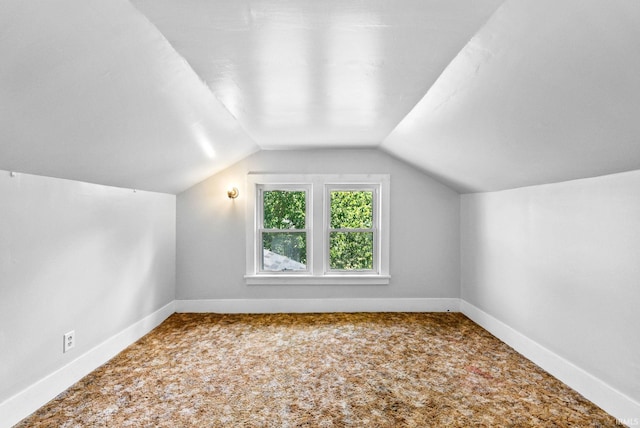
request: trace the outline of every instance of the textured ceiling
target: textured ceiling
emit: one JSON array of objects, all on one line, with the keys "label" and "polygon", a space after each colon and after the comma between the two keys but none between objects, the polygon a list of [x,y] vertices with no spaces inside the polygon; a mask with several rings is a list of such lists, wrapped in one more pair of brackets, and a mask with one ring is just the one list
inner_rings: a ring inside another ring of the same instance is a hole
[{"label": "textured ceiling", "polygon": [[640,169],[640,72],[640,3],[636,0],[400,0],[330,0],[319,2],[312,0],[86,0],[2,0],[0,8],[0,169],[176,194],[258,149],[322,147],[378,147],[416,166],[462,192],[495,190]]}]

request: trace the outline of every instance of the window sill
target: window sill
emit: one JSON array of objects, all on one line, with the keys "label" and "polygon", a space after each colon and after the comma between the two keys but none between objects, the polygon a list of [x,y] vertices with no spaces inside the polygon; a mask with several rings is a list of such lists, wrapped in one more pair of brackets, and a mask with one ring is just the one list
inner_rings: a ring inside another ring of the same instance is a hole
[{"label": "window sill", "polygon": [[306,275],[285,274],[281,275],[245,275],[245,282],[249,285],[388,285],[390,281],[390,275],[328,275],[318,276]]}]

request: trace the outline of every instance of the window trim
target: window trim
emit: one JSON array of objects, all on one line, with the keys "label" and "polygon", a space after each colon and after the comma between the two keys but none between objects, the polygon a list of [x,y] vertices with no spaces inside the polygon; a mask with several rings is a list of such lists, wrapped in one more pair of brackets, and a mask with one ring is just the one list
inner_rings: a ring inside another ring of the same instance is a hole
[{"label": "window trim", "polygon": [[[323,254],[324,260],[323,267],[324,275],[379,275],[381,263],[380,238],[380,208],[382,204],[380,200],[381,192],[381,183],[324,183],[324,235],[323,239],[324,247]],[[370,270],[349,271],[343,270],[332,270],[330,266],[330,234],[335,231],[352,232],[373,232],[373,245],[374,249],[373,266]],[[368,191],[370,190],[373,194],[372,203],[372,228],[368,229],[332,229],[330,224],[331,220],[331,191]]]},{"label": "window trim", "polygon": [[[306,196],[305,209],[305,229],[281,229],[277,230],[264,228],[264,213],[263,204],[256,203],[255,207],[256,211],[255,244],[255,270],[258,275],[284,275],[307,274],[311,272],[309,261],[313,259],[312,244],[313,246],[312,220],[313,208],[309,201],[312,200],[312,186],[309,184],[283,184],[264,183],[255,185],[256,197],[255,201],[262,200],[262,196],[265,191],[279,190],[286,191],[304,191]],[[272,233],[304,232],[306,235],[306,255],[307,259],[306,270],[302,271],[270,271],[264,270],[263,261],[263,233]]]},{"label": "window trim", "polygon": [[[246,266],[245,283],[250,284],[280,285],[291,284],[345,285],[385,285],[390,283],[389,263],[390,211],[390,176],[386,174],[277,174],[249,173],[247,177],[246,220]],[[256,235],[260,224],[258,200],[259,189],[287,190],[287,187],[299,189],[308,185],[308,200],[306,206],[308,214],[306,226],[308,230],[307,239],[307,272],[273,272],[260,270],[260,241]],[[327,197],[329,189],[345,190],[377,187],[375,198],[378,202],[375,221],[378,229],[376,255],[377,269],[364,271],[345,271],[329,270],[329,260],[328,243],[330,220],[328,212],[330,201]]]}]

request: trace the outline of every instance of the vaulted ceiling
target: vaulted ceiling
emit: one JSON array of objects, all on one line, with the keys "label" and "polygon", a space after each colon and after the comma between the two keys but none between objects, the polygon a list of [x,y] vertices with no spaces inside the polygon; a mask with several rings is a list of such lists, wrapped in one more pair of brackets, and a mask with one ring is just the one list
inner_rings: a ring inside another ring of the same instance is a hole
[{"label": "vaulted ceiling", "polygon": [[285,0],[1,0],[0,17],[0,169],[171,193],[179,192],[259,149],[338,147],[378,147],[414,165],[461,192],[488,191],[640,169],[640,22],[640,1],[629,0]]}]

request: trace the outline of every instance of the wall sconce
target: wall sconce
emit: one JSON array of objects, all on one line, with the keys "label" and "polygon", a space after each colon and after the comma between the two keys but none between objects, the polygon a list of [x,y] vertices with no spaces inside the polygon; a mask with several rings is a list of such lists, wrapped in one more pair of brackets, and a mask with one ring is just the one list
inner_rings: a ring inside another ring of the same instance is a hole
[{"label": "wall sconce", "polygon": [[230,199],[234,199],[238,197],[239,195],[239,191],[237,187],[232,187],[227,190],[227,194]]}]

